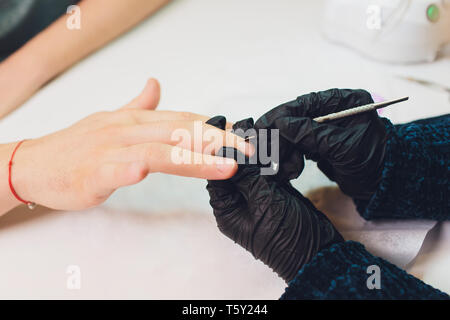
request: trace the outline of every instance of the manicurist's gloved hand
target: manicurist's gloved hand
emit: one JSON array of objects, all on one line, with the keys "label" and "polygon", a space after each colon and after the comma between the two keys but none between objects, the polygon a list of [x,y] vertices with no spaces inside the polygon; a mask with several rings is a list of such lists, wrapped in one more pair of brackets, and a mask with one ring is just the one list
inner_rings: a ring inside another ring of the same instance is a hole
[{"label": "manicurist's gloved hand", "polygon": [[[308,94],[299,97],[295,100],[285,103],[268,112],[255,123],[255,129],[280,129],[280,150],[287,149],[292,149],[291,154],[299,153],[305,155],[307,159],[311,159],[318,162],[318,166],[329,178],[337,183],[344,193],[356,199],[369,199],[376,190],[381,178],[387,138],[385,124],[375,111],[365,113],[324,123],[319,123],[312,120],[317,117],[374,102],[369,93],[363,90],[331,89],[326,91]],[[285,172],[284,168],[291,170],[293,163],[292,159],[299,159],[298,155],[280,160],[280,173]],[[298,167],[303,168],[303,161],[299,161]],[[285,180],[284,175],[280,180]]]},{"label": "manicurist's gloved hand", "polygon": [[[325,215],[318,211],[309,200],[303,197],[288,181],[280,182],[273,176],[260,174],[260,166],[256,164],[239,164],[237,174],[227,180],[209,180],[207,187],[210,197],[210,203],[213,209],[219,229],[227,236],[252,253],[254,257],[260,260],[270,267],[281,277],[288,282],[293,279],[301,267],[310,261],[320,250],[338,242],[345,241]],[[235,130],[239,128],[245,131],[253,126],[253,119],[248,119],[237,123],[233,126]],[[224,117],[216,117],[209,120],[208,124],[224,129],[226,121]],[[222,155],[227,155],[230,149],[222,148]],[[232,154],[236,157],[237,150],[232,149]]]}]

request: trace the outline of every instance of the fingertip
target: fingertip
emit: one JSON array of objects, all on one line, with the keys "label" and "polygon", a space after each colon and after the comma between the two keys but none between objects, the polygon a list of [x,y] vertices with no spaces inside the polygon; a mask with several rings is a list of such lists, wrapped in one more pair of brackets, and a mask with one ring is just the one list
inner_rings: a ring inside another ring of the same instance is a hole
[{"label": "fingertip", "polygon": [[228,133],[227,131],[227,139],[224,147],[233,147],[248,157],[249,157],[253,156],[256,150],[255,151],[255,146],[247,140],[233,133]]},{"label": "fingertip", "polygon": [[160,88],[160,84],[158,80],[154,78],[149,78],[147,81],[145,89],[146,88],[153,90],[151,91],[155,91],[159,92]]},{"label": "fingertip", "polygon": [[160,99],[160,85],[158,81],[153,78],[148,79],[144,88],[137,97],[136,97],[130,102],[121,109],[137,109],[152,110],[156,109],[159,103]]},{"label": "fingertip", "polygon": [[256,151],[255,147],[252,143],[246,142],[246,152],[245,154],[249,157],[253,157]]},{"label": "fingertip", "polygon": [[148,79],[145,87],[142,93],[142,94],[145,98],[144,99],[148,101],[146,102],[144,107],[145,109],[152,110],[156,109],[159,103],[160,99],[160,84],[157,79],[153,78],[149,78],[151,79]]},{"label": "fingertip", "polygon": [[216,170],[217,175],[211,179],[209,180],[224,180],[229,179],[235,175],[238,169],[238,165],[236,161],[234,159],[226,158],[219,158],[217,159],[215,164]]}]

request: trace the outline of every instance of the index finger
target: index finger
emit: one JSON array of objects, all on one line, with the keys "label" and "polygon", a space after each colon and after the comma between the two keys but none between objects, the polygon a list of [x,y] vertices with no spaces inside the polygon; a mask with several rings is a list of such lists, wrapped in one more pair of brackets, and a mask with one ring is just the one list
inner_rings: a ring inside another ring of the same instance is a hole
[{"label": "index finger", "polygon": [[229,131],[219,129],[201,121],[160,121],[151,123],[128,126],[119,129],[115,139],[121,143],[127,145],[155,142],[177,146],[197,152],[209,154],[215,154],[224,146],[233,147],[239,150],[248,156],[253,155],[254,147],[244,139]]},{"label": "index finger", "polygon": [[[145,124],[146,123],[162,121],[201,121],[205,123],[208,121],[209,117],[191,112],[183,111],[160,110],[154,111],[155,110],[132,109],[122,109],[120,111],[130,115],[133,119],[135,123]],[[232,123],[226,121],[226,129],[232,129]]]}]

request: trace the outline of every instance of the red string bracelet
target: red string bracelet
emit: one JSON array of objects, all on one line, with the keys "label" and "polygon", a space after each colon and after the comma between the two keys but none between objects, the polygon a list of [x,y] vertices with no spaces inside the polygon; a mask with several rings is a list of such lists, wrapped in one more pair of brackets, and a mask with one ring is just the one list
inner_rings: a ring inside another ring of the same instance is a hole
[{"label": "red string bracelet", "polygon": [[13,159],[17,150],[24,141],[27,141],[25,140],[21,140],[16,146],[12,154],[11,158],[9,162],[9,173],[8,180],[10,189],[15,198],[19,201],[27,205],[30,210],[33,210],[36,206],[37,205],[33,202],[27,201],[22,199],[16,192],[13,186],[12,181],[12,169]]}]

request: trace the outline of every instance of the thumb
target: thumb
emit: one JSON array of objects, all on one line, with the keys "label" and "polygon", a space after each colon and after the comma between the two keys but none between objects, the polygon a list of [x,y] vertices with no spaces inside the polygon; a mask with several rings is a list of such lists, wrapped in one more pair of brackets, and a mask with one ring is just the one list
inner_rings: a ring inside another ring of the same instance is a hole
[{"label": "thumb", "polygon": [[123,109],[136,108],[138,109],[153,110],[157,108],[160,98],[160,86],[159,82],[155,79],[151,78],[147,82],[142,92],[130,102],[125,106],[124,105]]}]

